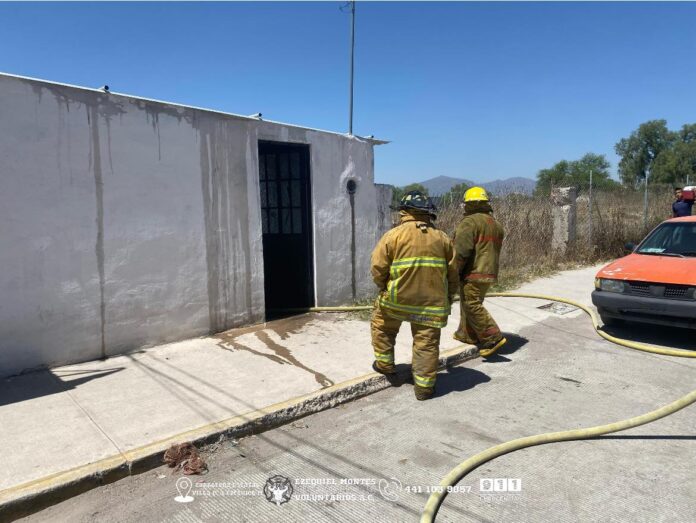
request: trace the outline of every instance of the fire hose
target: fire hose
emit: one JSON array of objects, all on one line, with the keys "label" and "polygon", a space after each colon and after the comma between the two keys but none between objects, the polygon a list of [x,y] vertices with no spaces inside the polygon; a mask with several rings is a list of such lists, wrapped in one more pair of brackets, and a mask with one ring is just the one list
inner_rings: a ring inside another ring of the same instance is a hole
[{"label": "fire hose", "polygon": [[[521,449],[542,444],[565,441],[588,439],[607,434],[622,431],[650,423],[674,413],[696,402],[696,390],[669,404],[645,414],[613,423],[587,428],[541,434],[512,440],[492,447],[469,458],[450,471],[439,483],[443,488],[431,494],[422,512],[421,523],[433,522],[440,507],[447,493],[447,487],[455,485],[470,472],[485,463],[499,456]],[[601,337],[620,346],[651,353],[679,357],[696,358],[696,352],[685,350],[659,348],[618,338],[600,330],[598,317],[593,309],[574,301],[557,297],[522,293],[490,293],[489,297],[506,297],[529,298],[566,303],[582,310],[590,316],[595,330]]]},{"label": "fire hose", "polygon": [[[485,463],[499,456],[521,449],[548,443],[588,439],[633,428],[653,422],[676,412],[696,402],[696,389],[673,402],[645,414],[628,419],[594,427],[547,433],[515,439],[489,448],[465,460],[449,472],[440,483],[441,488],[432,493],[426,503],[421,516],[421,523],[433,522],[448,492],[448,487],[453,487],[469,473]],[[595,332],[604,339],[618,345],[640,351],[676,357],[696,358],[696,351],[661,348],[621,339],[611,335],[600,329],[599,320],[594,310],[587,306],[572,300],[552,296],[522,293],[490,293],[486,297],[504,297],[536,299],[563,303],[576,307],[590,316]],[[305,310],[309,312],[331,312],[365,310],[371,310],[373,306],[357,306],[353,307],[317,307]]]}]

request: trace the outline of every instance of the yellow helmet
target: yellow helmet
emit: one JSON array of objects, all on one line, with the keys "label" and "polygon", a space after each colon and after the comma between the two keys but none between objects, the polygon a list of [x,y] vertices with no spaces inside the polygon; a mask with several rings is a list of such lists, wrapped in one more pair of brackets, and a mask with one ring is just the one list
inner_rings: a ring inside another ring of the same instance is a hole
[{"label": "yellow helmet", "polygon": [[489,201],[488,193],[483,188],[479,187],[471,187],[465,192],[464,197],[464,202]]}]

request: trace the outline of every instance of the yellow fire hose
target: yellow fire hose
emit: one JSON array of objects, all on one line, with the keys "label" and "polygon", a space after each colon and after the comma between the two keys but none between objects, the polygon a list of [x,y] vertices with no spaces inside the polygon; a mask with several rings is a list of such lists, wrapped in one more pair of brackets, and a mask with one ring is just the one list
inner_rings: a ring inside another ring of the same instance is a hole
[{"label": "yellow fire hose", "polygon": [[490,293],[485,297],[506,297],[529,298],[565,303],[581,309],[590,316],[595,330],[601,337],[613,343],[633,349],[662,355],[692,358],[696,358],[696,352],[687,350],[671,349],[666,349],[645,345],[640,343],[627,341],[608,334],[600,329],[599,320],[594,310],[580,303],[567,299],[551,296],[521,293]]},{"label": "yellow fire hose", "polygon": [[[424,508],[421,518],[421,523],[433,522],[438,511],[447,493],[447,488],[455,485],[467,474],[481,465],[497,457],[513,451],[541,444],[573,440],[587,439],[632,428],[652,422],[674,413],[696,402],[696,390],[667,405],[645,414],[625,420],[595,427],[548,433],[516,439],[490,448],[464,461],[447,474],[440,483],[442,490],[431,494]],[[663,349],[620,339],[599,329],[599,323],[596,313],[591,308],[571,300],[550,296],[520,293],[490,293],[489,297],[508,297],[529,298],[566,303],[582,310],[590,316],[595,330],[603,338],[613,343],[636,350],[670,356],[696,358],[696,352],[673,349]]]},{"label": "yellow fire hose", "polygon": [[[675,401],[651,412],[628,419],[604,425],[558,432],[546,433],[512,440],[492,447],[469,458],[450,471],[439,484],[442,488],[431,494],[424,508],[421,518],[421,523],[429,523],[434,521],[438,511],[448,492],[448,487],[452,487],[470,472],[487,462],[499,456],[521,449],[542,444],[565,441],[587,439],[632,428],[653,422],[676,412],[696,402],[696,389]],[[679,357],[696,358],[696,351],[660,348],[621,339],[600,330],[599,321],[594,310],[578,302],[553,296],[521,293],[490,293],[486,297],[505,297],[528,298],[565,303],[581,309],[590,316],[595,330],[602,338],[621,346],[637,350],[663,355]],[[351,310],[370,310],[373,306],[360,306],[356,307],[321,307],[309,309],[310,312],[333,312]]]}]

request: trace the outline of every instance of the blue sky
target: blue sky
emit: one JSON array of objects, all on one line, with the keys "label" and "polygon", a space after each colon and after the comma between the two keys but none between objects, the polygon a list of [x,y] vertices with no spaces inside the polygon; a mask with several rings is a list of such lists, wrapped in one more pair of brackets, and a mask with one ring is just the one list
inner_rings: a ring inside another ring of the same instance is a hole
[{"label": "blue sky", "polygon": [[[665,118],[672,129],[696,120],[696,3],[358,3],[354,133],[389,139],[393,143],[376,148],[376,181],[398,185],[442,175],[485,181],[514,176],[535,177],[537,171],[563,159],[576,159],[586,152],[606,154],[615,168],[613,145],[647,119]],[[261,112],[269,119],[336,131],[347,131],[347,99],[349,14],[339,9],[341,3],[59,3],[37,4],[0,3],[0,71],[92,87],[109,84],[114,91],[244,114]]]}]

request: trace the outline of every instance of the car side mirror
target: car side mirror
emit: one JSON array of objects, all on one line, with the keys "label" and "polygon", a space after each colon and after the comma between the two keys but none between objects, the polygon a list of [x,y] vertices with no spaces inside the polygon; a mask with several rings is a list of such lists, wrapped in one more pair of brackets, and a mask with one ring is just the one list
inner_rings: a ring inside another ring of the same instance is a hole
[{"label": "car side mirror", "polygon": [[635,251],[636,245],[632,243],[626,243],[624,246],[624,250],[631,253]]}]

